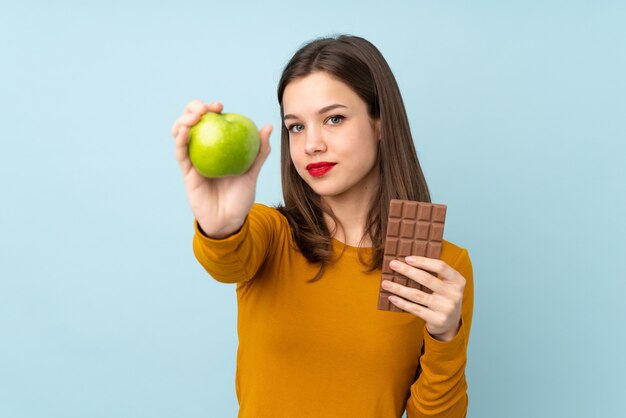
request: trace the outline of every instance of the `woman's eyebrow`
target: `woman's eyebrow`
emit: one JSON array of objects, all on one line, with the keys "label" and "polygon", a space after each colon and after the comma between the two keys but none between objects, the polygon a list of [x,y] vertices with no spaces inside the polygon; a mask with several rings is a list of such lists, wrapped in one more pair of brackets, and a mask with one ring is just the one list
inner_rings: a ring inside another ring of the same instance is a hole
[{"label": "woman's eyebrow", "polygon": [[[347,108],[347,106],[340,104],[336,103],[338,104],[334,104],[321,108],[318,112],[318,114],[322,114],[330,110],[337,108]],[[284,116],[283,120],[292,119],[298,119],[298,117],[292,114],[289,114]]]}]

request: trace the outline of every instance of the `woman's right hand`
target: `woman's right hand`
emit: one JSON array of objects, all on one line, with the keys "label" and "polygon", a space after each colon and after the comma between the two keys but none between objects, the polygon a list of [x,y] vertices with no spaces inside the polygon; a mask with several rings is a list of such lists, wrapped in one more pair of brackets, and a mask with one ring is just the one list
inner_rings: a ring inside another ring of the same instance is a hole
[{"label": "woman's right hand", "polygon": [[262,166],[270,151],[269,139],[272,129],[272,125],[265,125],[259,132],[261,139],[261,144],[257,158],[249,170],[243,175],[209,179],[203,176],[194,168],[188,154],[188,138],[190,128],[199,121],[202,115],[208,112],[222,113],[223,105],[217,101],[207,105],[199,100],[193,100],[186,107],[182,115],[177,119],[172,128],[171,133],[175,140],[175,154],[182,172],[188,199],[192,212],[204,233],[208,236],[214,238],[224,238],[236,232],[243,224],[254,203],[257,179]]}]

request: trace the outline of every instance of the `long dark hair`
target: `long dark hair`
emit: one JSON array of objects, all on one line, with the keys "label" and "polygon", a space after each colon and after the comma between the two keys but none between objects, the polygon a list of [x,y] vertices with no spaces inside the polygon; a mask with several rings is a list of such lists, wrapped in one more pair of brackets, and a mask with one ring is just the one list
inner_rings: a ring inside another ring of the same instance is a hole
[{"label": "long dark hair", "polygon": [[[326,72],[348,85],[367,105],[369,115],[372,120],[381,119],[381,139],[378,152],[378,162],[380,173],[379,185],[369,205],[365,233],[361,242],[368,236],[373,246],[372,258],[365,262],[371,271],[382,266],[389,203],[391,199],[404,199],[425,202],[431,202],[427,184],[418,160],[402,98],[396,81],[388,64],[378,49],[368,41],[360,37],[347,35],[340,35],[335,37],[319,38],[307,43],[296,52],[283,71],[277,90],[282,120],[284,116],[283,93],[289,82],[319,71]],[[333,261],[331,234],[324,219],[325,213],[338,223],[333,213],[323,205],[319,195],[314,192],[298,174],[291,159],[289,149],[289,131],[281,122],[281,169],[284,204],[276,207],[287,219],[292,230],[293,237],[299,249],[309,262],[319,264],[320,268],[316,276],[311,281],[321,278],[326,265]]]}]

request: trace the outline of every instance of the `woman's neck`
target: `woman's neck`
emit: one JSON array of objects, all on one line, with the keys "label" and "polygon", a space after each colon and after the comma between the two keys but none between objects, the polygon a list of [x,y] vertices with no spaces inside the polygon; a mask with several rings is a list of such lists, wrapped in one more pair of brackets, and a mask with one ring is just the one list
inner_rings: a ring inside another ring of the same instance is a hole
[{"label": "woman's neck", "polygon": [[361,189],[359,193],[352,193],[352,197],[343,195],[323,198],[323,202],[332,212],[339,222],[338,227],[329,215],[324,214],[325,220],[332,237],[348,245],[357,247],[361,246],[366,247],[371,247],[372,243],[369,236],[364,237],[366,227],[370,208],[376,188],[372,186]]},{"label": "woman's neck", "polygon": [[332,237],[348,245],[357,247],[360,246],[371,246],[371,242],[368,237],[361,243],[365,230],[365,226],[367,219],[367,205],[360,205],[363,207],[351,207],[333,204],[332,209],[335,216],[339,222],[339,226],[335,225],[335,221],[328,215],[324,213],[324,216]]}]

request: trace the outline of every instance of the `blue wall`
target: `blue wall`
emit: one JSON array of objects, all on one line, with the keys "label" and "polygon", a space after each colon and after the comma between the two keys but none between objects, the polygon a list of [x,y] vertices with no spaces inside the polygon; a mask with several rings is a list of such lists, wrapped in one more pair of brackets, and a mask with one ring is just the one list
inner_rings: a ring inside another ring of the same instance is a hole
[{"label": "blue wall", "polygon": [[273,123],[272,153],[261,174],[257,200],[270,205],[280,201],[278,109],[274,91],[283,65],[302,43],[315,37],[342,32],[366,37],[379,47],[395,72],[408,109],[417,149],[435,201],[449,205],[445,238],[469,249],[475,269],[476,303],[469,353],[470,417],[626,417],[624,334],[626,276],[618,260],[624,255],[626,155],[626,5],[617,1],[355,1],[350,3],[319,0],[311,3],[268,1],[177,1],[165,6],[149,1],[103,2],[97,6],[74,2],[3,2],[0,6],[0,199],[0,417],[234,417],[237,410],[234,383],[237,340],[235,288],[214,282],[194,259],[191,248],[193,226],[169,130],[189,99],[222,100],[226,111],[246,114],[259,124]]}]

